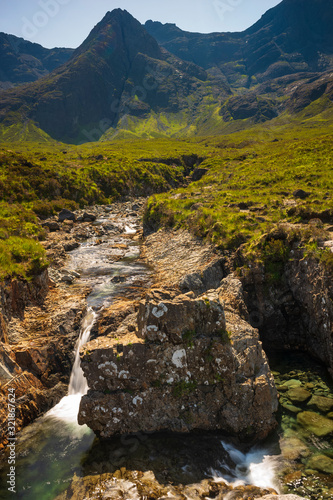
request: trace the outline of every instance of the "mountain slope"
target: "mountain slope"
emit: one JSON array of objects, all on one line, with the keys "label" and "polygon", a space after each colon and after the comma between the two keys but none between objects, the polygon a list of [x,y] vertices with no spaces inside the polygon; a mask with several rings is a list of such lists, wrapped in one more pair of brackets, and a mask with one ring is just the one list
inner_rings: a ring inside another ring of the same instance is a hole
[{"label": "mountain slope", "polygon": [[149,22],[145,25],[166,46],[184,58],[173,55],[157,42],[138,21],[125,11],[118,9],[108,13],[66,63],[38,81],[3,92],[0,103],[0,139],[7,140],[11,129],[15,140],[21,138],[45,141],[54,139],[70,143],[77,143],[118,138],[209,135],[229,133],[251,127],[262,122],[281,119],[285,122],[315,119],[324,122],[332,118],[333,99],[332,80],[333,42],[330,27],[333,22],[333,5],[326,0],[284,0],[280,5],[270,10],[253,26],[242,33],[216,33],[205,35],[183,32],[175,26]]},{"label": "mountain slope", "polygon": [[15,84],[20,84],[35,81],[41,77],[46,75],[58,67],[67,62],[73,53],[73,49],[61,48],[47,49],[38,44],[30,42],[18,37],[4,33],[0,33],[0,59],[1,63],[0,70],[0,88],[8,88]]},{"label": "mountain slope", "polygon": [[[73,142],[96,140],[108,129],[117,125],[120,120],[129,116],[144,117],[152,111],[157,112],[176,113],[189,107],[188,99],[191,95],[192,107],[203,98],[207,75],[204,70],[190,63],[186,63],[167,53],[128,12],[117,9],[108,14],[94,29],[68,62],[46,77],[30,85],[3,93],[0,108],[0,120],[6,124],[24,120],[32,120],[44,131],[52,137],[58,140]],[[221,91],[227,96],[228,89],[220,83]]]},{"label": "mountain slope", "polygon": [[247,86],[285,75],[308,71],[326,71],[333,68],[333,37],[331,28],[333,24],[333,3],[329,0],[285,0],[265,13],[259,21],[246,31],[239,33],[214,33],[210,34],[190,33],[181,30],[174,25],[148,21],[145,25],[146,29],[165,48],[179,57],[192,62],[206,69],[217,67],[233,87]]}]

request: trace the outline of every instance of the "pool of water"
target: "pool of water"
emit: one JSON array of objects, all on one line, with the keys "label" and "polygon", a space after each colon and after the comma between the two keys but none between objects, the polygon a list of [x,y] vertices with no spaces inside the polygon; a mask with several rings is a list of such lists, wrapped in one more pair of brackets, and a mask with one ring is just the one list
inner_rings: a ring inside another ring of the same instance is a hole
[{"label": "pool of water", "polygon": [[284,493],[296,493],[312,500],[333,499],[333,383],[326,370],[321,364],[305,354],[297,353],[284,354],[270,358],[270,363],[279,393],[280,406],[278,415],[279,425],[278,433],[282,459],[282,466],[279,472],[279,478]]},{"label": "pool of water", "polygon": [[[333,421],[333,401],[330,409],[330,401],[333,397],[332,384],[324,368],[304,354],[284,354],[269,358],[280,396],[279,429],[263,444],[250,449],[238,446],[221,433],[200,433],[183,436],[171,434],[138,434],[134,436],[116,437],[106,442],[99,441],[88,427],[77,425],[77,415],[81,397],[88,389],[76,355],[68,394],[55,408],[20,432],[16,447],[17,458],[16,465],[17,492],[14,497],[7,489],[6,469],[0,475],[0,498],[15,498],[29,500],[53,500],[69,486],[74,476],[85,476],[115,472],[121,468],[131,471],[153,471],[156,478],[162,484],[193,484],[210,477],[217,481],[226,481],[234,485],[251,484],[299,494],[313,500],[333,498],[333,445],[329,426]],[[82,325],[82,332],[77,347],[88,340],[90,331],[100,309],[111,304],[114,299],[132,292],[148,283],[150,270],[137,260],[140,250],[137,243],[129,241],[129,235],[135,233],[135,223],[123,223],[124,232],[111,237],[105,236],[100,240],[91,239],[72,252],[68,268],[80,272],[82,284],[92,286],[92,291],[87,300],[89,308],[88,313]],[[328,432],[322,431],[326,424]]]}]

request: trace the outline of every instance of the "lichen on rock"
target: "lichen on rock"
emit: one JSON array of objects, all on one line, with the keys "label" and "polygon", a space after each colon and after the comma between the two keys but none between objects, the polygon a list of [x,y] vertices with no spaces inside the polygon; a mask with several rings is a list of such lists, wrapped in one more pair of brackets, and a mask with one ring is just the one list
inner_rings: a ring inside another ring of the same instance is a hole
[{"label": "lichen on rock", "polygon": [[88,394],[82,398],[79,415],[79,424],[86,424],[102,437],[141,431],[150,432],[165,430],[180,432],[189,432],[196,429],[213,430],[221,429],[239,437],[251,440],[264,438],[276,425],[274,414],[277,409],[277,395],[272,376],[256,330],[249,325],[245,318],[247,313],[239,280],[230,276],[223,280],[220,287],[196,297],[193,291],[182,295],[177,288],[165,287],[149,291],[145,299],[140,302],[137,319],[137,332],[126,332],[119,326],[120,336],[99,337],[87,344],[81,354],[82,366],[90,388]]}]

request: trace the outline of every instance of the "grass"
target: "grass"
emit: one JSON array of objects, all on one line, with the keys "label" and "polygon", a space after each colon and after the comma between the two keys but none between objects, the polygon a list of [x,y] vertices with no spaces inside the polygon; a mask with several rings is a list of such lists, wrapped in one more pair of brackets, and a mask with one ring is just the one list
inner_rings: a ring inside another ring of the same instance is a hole
[{"label": "grass", "polygon": [[[0,144],[0,240],[1,246],[0,279],[12,275],[29,279],[32,275],[45,267],[46,263],[42,247],[38,242],[44,235],[36,217],[44,218],[57,213],[63,208],[74,209],[95,204],[107,204],[127,196],[147,196],[153,193],[166,191],[184,183],[187,174],[205,150],[202,145],[175,140],[171,141],[161,139],[151,142],[144,141],[110,142],[70,146],[54,142],[18,142],[14,144],[4,143]],[[20,245],[21,251],[16,251]]]},{"label": "grass", "polygon": [[[280,242],[271,242],[263,236],[269,234],[281,223],[292,225],[303,224],[305,229],[309,229],[308,221],[312,218],[321,218],[325,223],[333,219],[333,164],[332,127],[327,121],[292,123],[279,119],[274,127],[270,124],[223,136],[214,136],[180,139],[159,138],[147,140],[108,141],[72,146],[53,141],[0,143],[0,240],[3,255],[0,266],[0,276],[15,274],[28,277],[46,264],[38,240],[44,237],[35,215],[42,218],[56,213],[65,207],[71,209],[94,204],[105,204],[129,196],[150,196],[144,217],[145,228],[156,230],[161,227],[188,228],[194,235],[210,241],[221,250],[232,251],[241,246],[251,256],[260,250],[260,256],[273,280],[279,276],[281,264],[288,260],[288,249]],[[189,182],[188,175],[199,165],[208,171],[198,182]],[[316,254],[324,264],[331,268],[331,253],[319,250]],[[309,195],[304,199],[295,198],[293,192],[301,188]],[[311,242],[312,229],[308,235],[303,237],[304,244]],[[18,245],[22,246],[22,256],[14,253]],[[27,250],[28,239],[35,243]],[[31,252],[30,264],[27,255]]]},{"label": "grass", "polygon": [[[161,226],[178,228],[183,227],[188,228],[194,235],[212,242],[222,250],[236,250],[241,244],[249,251],[260,243],[262,236],[270,232],[282,221],[291,225],[301,223],[307,228],[309,219],[318,218],[326,222],[333,220],[333,156],[332,129],[299,127],[290,129],[261,130],[262,133],[244,132],[217,138],[208,138],[204,140],[207,149],[206,160],[199,166],[208,169],[207,174],[199,181],[168,193],[155,195],[149,200],[144,218],[146,227],[156,229]],[[288,250],[280,243],[272,242],[262,246],[262,256],[265,263],[284,262],[288,257]],[[302,189],[308,193],[308,197],[304,199],[297,198],[292,194],[298,189]]]}]

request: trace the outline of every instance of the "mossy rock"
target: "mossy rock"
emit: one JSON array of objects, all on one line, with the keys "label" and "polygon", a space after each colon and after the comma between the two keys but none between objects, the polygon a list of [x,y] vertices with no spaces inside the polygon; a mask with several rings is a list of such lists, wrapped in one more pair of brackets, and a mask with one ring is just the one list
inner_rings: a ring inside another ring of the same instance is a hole
[{"label": "mossy rock", "polygon": [[284,459],[289,460],[297,460],[303,457],[308,457],[311,453],[309,449],[299,438],[295,437],[291,437],[289,438],[285,438],[280,441],[281,452]]},{"label": "mossy rock", "polygon": [[311,399],[307,404],[307,406],[311,407],[315,407],[319,410],[326,413],[330,411],[333,407],[333,399],[331,398],[324,397],[315,395],[313,395]]},{"label": "mossy rock", "polygon": [[295,379],[292,379],[288,380],[282,384],[283,387],[292,388],[300,387],[302,384],[303,383],[299,380]]},{"label": "mossy rock", "polygon": [[306,411],[298,414],[297,416],[297,420],[300,425],[314,434],[319,437],[327,436],[329,434],[333,432],[333,421],[318,414],[310,411]]},{"label": "mossy rock", "polygon": [[325,455],[314,455],[316,456],[312,456],[308,463],[308,467],[309,467],[318,471],[327,473],[332,474],[333,474],[333,460]]},{"label": "mossy rock", "polygon": [[283,408],[293,413],[297,414],[301,412],[302,410],[302,409],[290,403],[286,402],[282,402],[281,405]]},{"label": "mossy rock", "polygon": [[305,389],[301,387],[297,387],[290,389],[287,393],[287,397],[293,402],[304,402],[310,398],[311,397],[311,393]]}]

